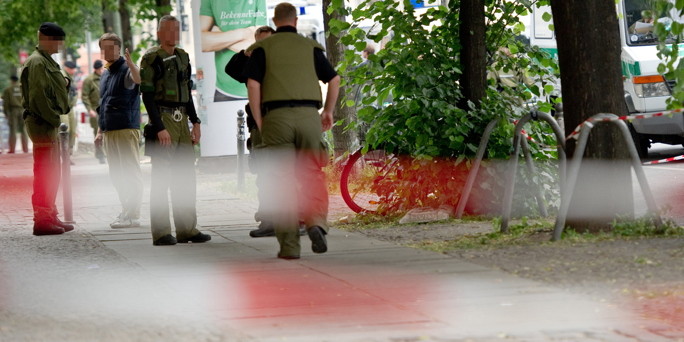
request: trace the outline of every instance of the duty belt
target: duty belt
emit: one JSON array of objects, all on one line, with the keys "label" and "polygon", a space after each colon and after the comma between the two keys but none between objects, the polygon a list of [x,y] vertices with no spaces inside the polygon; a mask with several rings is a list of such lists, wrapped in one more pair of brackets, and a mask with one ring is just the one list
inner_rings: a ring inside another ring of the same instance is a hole
[{"label": "duty belt", "polygon": [[185,111],[185,107],[171,107],[159,106],[160,115],[161,114],[166,114],[170,115],[173,120],[177,122],[181,122],[183,118],[183,115]]}]

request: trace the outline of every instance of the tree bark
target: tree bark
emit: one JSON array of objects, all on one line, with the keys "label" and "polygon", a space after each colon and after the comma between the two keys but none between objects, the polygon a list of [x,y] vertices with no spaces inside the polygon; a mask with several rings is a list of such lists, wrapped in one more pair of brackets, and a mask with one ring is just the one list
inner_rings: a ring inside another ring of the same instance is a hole
[{"label": "tree bark", "polygon": [[[557,39],[566,135],[570,134],[577,126],[593,115],[600,113],[625,114],[626,110],[623,93],[620,58],[621,51],[618,20],[614,1],[556,0],[551,0],[552,11]],[[607,229],[616,216],[633,216],[632,182],[626,142],[614,124],[600,123],[592,130],[568,216],[567,225],[581,231],[593,231]],[[569,141],[567,153],[570,158],[582,158],[575,154],[575,141]]]},{"label": "tree bark", "polygon": [[[335,158],[341,156],[353,147],[356,136],[356,129],[345,130],[345,127],[356,118],[356,107],[342,106],[342,99],[344,99],[349,89],[347,86],[341,86],[338,99],[333,117],[335,122],[341,121],[342,125],[335,125],[332,129],[334,145],[334,154]],[[333,66],[338,65],[344,55],[345,47],[340,41],[339,37],[328,33],[326,40],[327,57]],[[329,15],[326,10],[330,6],[331,0],[323,0],[322,4],[325,32],[330,32],[329,27],[329,20],[332,18],[343,21],[345,20],[344,16],[340,16],[336,11]]]},{"label": "tree bark", "polygon": [[461,57],[462,74],[460,83],[462,88],[463,98],[459,104],[460,109],[469,110],[468,101],[473,102],[477,107],[485,94],[486,84],[486,55],[485,36],[486,32],[484,6],[484,0],[464,0],[460,2],[460,26],[459,30],[461,46]]},{"label": "tree bark", "polygon": [[119,0],[119,9],[118,9],[121,21],[121,37],[123,41],[122,56],[127,47],[131,53],[134,51],[133,47],[131,27],[130,18],[130,13],[128,5],[128,0]]}]

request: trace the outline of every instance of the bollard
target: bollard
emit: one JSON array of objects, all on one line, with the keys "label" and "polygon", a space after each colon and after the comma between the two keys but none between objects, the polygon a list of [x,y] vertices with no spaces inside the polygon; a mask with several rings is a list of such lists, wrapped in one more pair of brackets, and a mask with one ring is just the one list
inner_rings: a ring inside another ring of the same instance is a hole
[{"label": "bollard", "polygon": [[69,145],[68,147],[69,137],[69,128],[67,124],[63,123],[59,127],[59,135],[62,172],[62,188],[64,211],[64,221],[68,223],[73,223],[72,197],[70,164]]},{"label": "bollard", "polygon": [[245,191],[245,166],[246,162],[245,155],[245,142],[246,138],[245,131],[245,114],[243,110],[239,110],[238,113],[237,123],[238,127],[237,132],[238,132],[237,137],[237,186],[239,191]]}]

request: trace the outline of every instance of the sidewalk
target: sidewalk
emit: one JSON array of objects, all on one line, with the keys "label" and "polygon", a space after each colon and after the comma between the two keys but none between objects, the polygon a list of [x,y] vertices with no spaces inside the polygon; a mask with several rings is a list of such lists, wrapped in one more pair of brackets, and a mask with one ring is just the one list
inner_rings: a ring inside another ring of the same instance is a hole
[{"label": "sidewalk", "polygon": [[201,230],[212,235],[210,243],[153,247],[149,230],[149,164],[143,164],[145,183],[142,228],[113,230],[108,225],[120,210],[106,167],[90,155],[77,154],[72,170],[75,231],[58,236],[31,236],[31,155],[0,155],[0,206],[0,340],[19,341],[431,341],[669,341],[657,323],[643,321],[629,310],[435,253],[401,247],[332,228],[328,237],[329,251],[321,255],[312,254],[308,238],[302,237],[302,259],[293,261],[276,259],[277,243],[274,238],[249,238],[248,231],[256,227],[252,216],[257,203],[227,195],[220,187],[236,179],[234,174],[198,174],[198,217]]}]

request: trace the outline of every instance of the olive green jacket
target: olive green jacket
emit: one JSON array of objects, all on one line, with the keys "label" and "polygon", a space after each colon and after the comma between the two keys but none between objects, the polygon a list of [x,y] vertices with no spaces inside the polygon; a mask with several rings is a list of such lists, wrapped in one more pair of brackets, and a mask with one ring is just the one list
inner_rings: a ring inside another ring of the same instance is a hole
[{"label": "olive green jacket", "polygon": [[83,103],[88,111],[92,110],[96,110],[99,105],[100,97],[100,84],[101,76],[94,72],[83,80],[82,93],[81,95]]},{"label": "olive green jacket", "polygon": [[14,84],[16,85],[11,85],[6,88],[3,92],[2,96],[3,102],[3,110],[6,115],[8,115],[17,109],[21,110],[22,106],[22,101],[21,92],[19,84]]},{"label": "olive green jacket", "polygon": [[24,64],[20,79],[21,81],[21,91],[23,99],[23,108],[28,111],[33,115],[42,119],[53,127],[59,127],[60,123],[60,119],[59,115],[68,113],[70,110],[67,83],[58,64],[52,59],[50,55],[36,47],[36,49],[28,58]]}]

